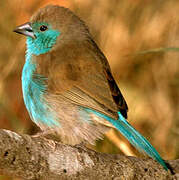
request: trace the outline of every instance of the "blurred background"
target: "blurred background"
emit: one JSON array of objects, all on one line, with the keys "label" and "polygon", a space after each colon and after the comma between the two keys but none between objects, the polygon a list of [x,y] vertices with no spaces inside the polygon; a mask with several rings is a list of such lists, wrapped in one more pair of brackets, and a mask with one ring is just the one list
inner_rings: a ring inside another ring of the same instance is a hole
[{"label": "blurred background", "polygon": [[[0,128],[8,129],[20,133],[34,134],[39,130],[31,121],[23,103],[21,85],[21,73],[24,62],[25,50],[25,37],[16,34],[12,32],[15,26],[19,25],[28,21],[31,15],[39,8],[49,4],[59,4],[68,7],[84,20],[88,26],[95,40],[108,59],[114,76],[129,106],[129,110],[128,121],[142,134],[149,140],[160,153],[164,159],[175,159],[179,158],[179,53],[177,47],[179,47],[179,0],[173,0],[84,0],[29,0],[25,1],[21,0],[0,0],[0,10],[1,14],[0,19]],[[118,133],[114,131],[110,131],[105,137],[103,141],[97,141],[96,147],[91,147],[99,151],[109,153],[119,153],[129,155],[142,156]],[[13,180],[16,178],[9,178],[4,176],[0,176],[0,180]]]}]

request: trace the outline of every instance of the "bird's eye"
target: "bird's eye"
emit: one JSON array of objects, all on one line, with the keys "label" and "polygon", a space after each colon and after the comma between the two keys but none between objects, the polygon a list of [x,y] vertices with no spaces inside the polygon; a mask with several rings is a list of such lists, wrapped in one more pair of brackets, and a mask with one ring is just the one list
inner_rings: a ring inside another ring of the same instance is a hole
[{"label": "bird's eye", "polygon": [[43,25],[41,26],[40,27],[40,31],[45,31],[49,28],[47,26]]}]

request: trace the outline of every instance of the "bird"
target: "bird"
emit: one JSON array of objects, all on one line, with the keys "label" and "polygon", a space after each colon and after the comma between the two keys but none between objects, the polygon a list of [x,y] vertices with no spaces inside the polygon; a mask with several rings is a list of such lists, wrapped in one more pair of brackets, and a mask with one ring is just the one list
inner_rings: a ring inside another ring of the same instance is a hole
[{"label": "bird", "polygon": [[24,66],[22,72],[22,89],[24,102],[31,119],[42,131],[59,136],[61,142],[72,145],[83,143],[87,143],[94,144],[97,139],[102,138],[105,133],[111,128],[117,129],[123,136],[127,138],[130,143],[141,152],[145,153],[157,161],[166,170],[168,170],[167,164],[152,145],[127,121],[128,106],[113,76],[107,59],[103,53],[99,48],[93,39],[84,21],[82,20],[69,9],[58,5],[48,5],[36,11],[32,16],[29,22],[16,27],[13,31],[26,36],[26,45],[27,47]]}]

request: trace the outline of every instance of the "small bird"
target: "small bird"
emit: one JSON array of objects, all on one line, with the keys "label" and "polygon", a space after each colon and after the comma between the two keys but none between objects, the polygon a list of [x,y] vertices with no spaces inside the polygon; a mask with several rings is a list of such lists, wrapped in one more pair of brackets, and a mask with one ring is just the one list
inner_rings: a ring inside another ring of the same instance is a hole
[{"label": "small bird", "polygon": [[144,152],[160,163],[166,171],[168,169],[167,165],[152,145],[138,132],[127,122],[127,115],[128,107],[112,75],[107,59],[95,43],[87,27],[83,21],[72,12],[69,9],[55,5],[49,5],[39,10],[32,16],[31,21],[17,27],[14,32],[27,36],[26,46],[27,44],[26,59],[22,73],[22,86],[24,102],[32,120],[40,127],[42,131],[54,134],[60,137],[61,142],[73,145],[78,144],[82,142],[95,143],[95,140],[101,138],[103,134],[111,128],[119,130],[138,150]]}]

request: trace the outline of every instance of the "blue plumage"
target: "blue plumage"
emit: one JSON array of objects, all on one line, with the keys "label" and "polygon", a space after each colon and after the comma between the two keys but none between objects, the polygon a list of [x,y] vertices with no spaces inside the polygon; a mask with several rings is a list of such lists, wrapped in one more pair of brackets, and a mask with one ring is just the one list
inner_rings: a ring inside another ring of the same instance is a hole
[{"label": "blue plumage", "polygon": [[[47,78],[42,76],[36,73],[36,66],[37,66],[35,61],[36,55],[44,54],[45,53],[51,50],[52,46],[56,43],[57,38],[60,34],[60,32],[55,30],[49,30],[44,33],[40,33],[36,30],[35,36],[39,37],[35,39],[30,38],[32,37],[27,37],[27,45],[26,60],[22,73],[22,85],[24,100],[26,107],[30,114],[33,121],[38,124],[44,124],[50,127],[55,126],[60,126],[60,124],[58,120],[55,112],[52,112],[51,108],[47,101],[45,100],[44,95],[48,92],[46,91],[47,85],[46,86],[47,80]],[[34,23],[34,25],[33,25],[35,29],[40,25],[42,24],[39,23]],[[50,37],[50,41],[48,41],[48,38],[43,39],[45,38],[43,37]],[[45,42],[49,42],[50,43],[45,43]]]},{"label": "blue plumage", "polygon": [[27,109],[29,112],[33,121],[38,124],[42,124],[41,123],[48,125],[46,126],[59,126],[59,122],[56,119],[56,117],[55,112],[51,112],[48,104],[44,98],[44,96],[46,93],[46,84],[45,82],[47,79],[37,74],[35,74],[36,68],[36,64],[34,63],[33,62],[31,55],[27,54],[26,59],[25,65],[24,65],[22,73],[22,85],[24,101]]},{"label": "blue plumage", "polygon": [[[57,38],[60,34],[61,33],[57,30],[53,30],[50,25],[49,25],[46,23],[41,23],[37,22],[39,23],[34,23],[32,28],[33,28],[35,33],[34,34],[37,38],[34,39],[30,37],[27,37],[27,51],[28,55],[31,54],[39,55],[44,54],[50,51],[53,46],[56,42]],[[43,24],[48,25],[49,29],[49,30],[42,33],[41,31],[40,33],[39,27]]]},{"label": "blue plumage", "polygon": [[140,151],[144,152],[150,156],[151,157],[158,161],[166,170],[168,169],[165,162],[164,161],[160,156],[159,154],[151,144],[138,132],[129,124],[121,114],[122,113],[118,112],[119,118],[118,120],[115,120],[105,115],[90,109],[85,109],[89,112],[96,114],[96,115],[105,119],[115,126],[121,133],[124,136],[128,139],[130,143]]}]

